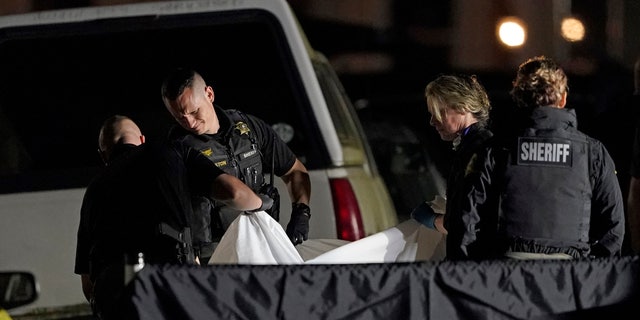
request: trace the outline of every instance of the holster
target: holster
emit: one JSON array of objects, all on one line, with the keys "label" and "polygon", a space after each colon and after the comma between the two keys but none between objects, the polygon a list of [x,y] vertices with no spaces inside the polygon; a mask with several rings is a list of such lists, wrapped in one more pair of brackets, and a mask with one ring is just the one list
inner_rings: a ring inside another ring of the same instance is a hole
[{"label": "holster", "polygon": [[195,264],[195,255],[193,247],[192,240],[191,229],[187,227],[179,231],[174,228],[166,223],[163,222],[159,224],[158,230],[160,234],[168,236],[172,238],[178,242],[176,246],[177,252],[177,258],[180,263],[187,264]]},{"label": "holster", "polygon": [[280,198],[278,189],[274,186],[270,184],[264,184],[260,189],[259,193],[266,195],[272,199],[273,199],[273,205],[269,210],[265,210],[274,220],[279,221],[280,207]]}]

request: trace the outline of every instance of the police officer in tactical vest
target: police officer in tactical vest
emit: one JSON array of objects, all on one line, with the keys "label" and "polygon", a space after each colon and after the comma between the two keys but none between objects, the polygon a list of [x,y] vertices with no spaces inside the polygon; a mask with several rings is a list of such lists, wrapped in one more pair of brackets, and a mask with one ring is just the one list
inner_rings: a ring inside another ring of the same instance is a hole
[{"label": "police officer in tactical vest", "polygon": [[[211,86],[207,85],[201,75],[193,70],[178,68],[167,76],[162,85],[162,98],[167,109],[180,126],[176,126],[171,130],[170,139],[180,146],[187,152],[193,148],[209,158],[218,167],[227,173],[237,177],[255,191],[267,194],[274,199],[278,199],[277,189],[273,185],[273,175],[278,176],[284,181],[292,201],[292,210],[291,219],[287,225],[286,232],[293,244],[298,244],[308,239],[310,212],[309,204],[310,196],[310,179],[307,169],[270,126],[260,119],[237,110],[225,110],[214,104],[215,95]],[[193,234],[200,247],[200,259],[204,264],[210,258],[216,242],[239,213],[206,198],[193,199],[194,218]],[[269,213],[277,220],[279,207],[277,202]],[[271,181],[265,181],[264,176],[267,173],[271,174]]]},{"label": "police officer in tactical vest", "polygon": [[569,259],[593,256],[600,257],[620,255],[625,229],[622,196],[613,161],[603,144],[578,130],[575,110],[567,108],[568,82],[564,71],[551,59],[539,55],[520,65],[510,94],[518,106],[512,128],[503,134],[498,134],[490,146],[474,164],[473,186],[469,186],[461,223],[455,225],[464,226],[464,236],[457,245],[464,258],[506,257],[528,259],[550,258]]}]

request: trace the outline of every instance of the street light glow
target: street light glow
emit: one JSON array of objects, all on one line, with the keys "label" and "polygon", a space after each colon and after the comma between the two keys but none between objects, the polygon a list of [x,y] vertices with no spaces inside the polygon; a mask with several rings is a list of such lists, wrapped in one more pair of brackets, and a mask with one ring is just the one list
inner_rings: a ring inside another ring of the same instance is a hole
[{"label": "street light glow", "polygon": [[576,18],[570,17],[568,18],[564,18],[561,23],[561,34],[564,39],[570,42],[575,42],[583,40],[585,35],[585,29],[584,25],[581,20]]},{"label": "street light glow", "polygon": [[509,17],[501,20],[498,25],[498,37],[502,43],[509,47],[517,47],[523,45],[525,41],[526,37],[526,30],[523,23],[518,19],[513,17]]}]

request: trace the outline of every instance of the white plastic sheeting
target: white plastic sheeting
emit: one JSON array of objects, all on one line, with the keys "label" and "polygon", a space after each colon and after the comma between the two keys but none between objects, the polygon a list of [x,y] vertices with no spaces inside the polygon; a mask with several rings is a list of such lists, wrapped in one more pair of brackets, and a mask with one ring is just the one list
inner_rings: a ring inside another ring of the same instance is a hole
[{"label": "white plastic sheeting", "polygon": [[440,261],[444,256],[444,237],[437,232],[424,227],[412,219],[403,222],[396,226],[354,242],[335,239],[310,239],[297,246],[293,246],[280,224],[274,220],[264,211],[251,214],[242,214],[230,225],[214,252],[209,264],[345,264],[429,261]]}]

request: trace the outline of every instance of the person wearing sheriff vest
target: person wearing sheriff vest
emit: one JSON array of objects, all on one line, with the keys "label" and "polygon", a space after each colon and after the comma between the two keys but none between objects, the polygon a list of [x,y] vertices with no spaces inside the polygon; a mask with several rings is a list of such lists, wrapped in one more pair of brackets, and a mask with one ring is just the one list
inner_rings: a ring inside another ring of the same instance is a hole
[{"label": "person wearing sheriff vest", "polygon": [[520,259],[570,259],[613,256],[621,253],[625,229],[623,200],[613,161],[604,145],[599,141],[579,131],[575,111],[567,107],[568,81],[566,74],[553,60],[542,55],[527,60],[520,65],[510,93],[517,106],[511,129],[505,131],[503,135],[495,135],[491,143],[472,166],[472,177],[468,186],[460,224],[464,235],[456,245],[463,254],[462,259],[500,258],[505,257]]},{"label": "person wearing sheriff vest", "polygon": [[[279,208],[279,194],[276,188],[266,183],[263,174],[269,172],[273,176],[280,177],[285,185],[292,203],[292,212],[285,231],[293,244],[297,245],[308,239],[311,211],[309,205],[311,193],[310,176],[305,166],[287,145],[268,124],[258,117],[233,109],[224,109],[214,104],[215,95],[213,89],[196,70],[184,68],[178,68],[171,71],[164,79],[161,89],[162,98],[165,106],[177,123],[170,131],[169,138],[180,149],[197,150],[223,171],[240,179],[257,193],[263,193],[274,199],[274,207]],[[228,227],[241,212],[205,197],[194,197],[192,200],[195,250],[201,262],[207,264],[218,242]],[[277,220],[279,216],[271,210],[267,212]]]}]

